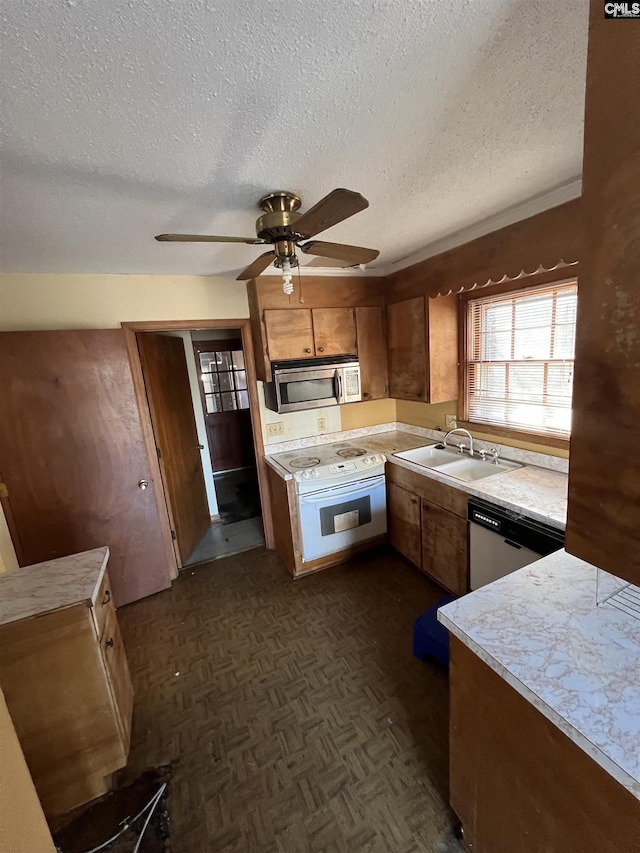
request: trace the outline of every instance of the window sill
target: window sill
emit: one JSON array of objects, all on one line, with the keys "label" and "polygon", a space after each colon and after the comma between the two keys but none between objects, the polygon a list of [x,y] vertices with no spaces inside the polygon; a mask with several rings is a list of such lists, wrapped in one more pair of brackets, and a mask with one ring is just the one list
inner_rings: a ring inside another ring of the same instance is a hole
[{"label": "window sill", "polygon": [[457,420],[457,426],[465,428],[471,432],[479,432],[485,434],[498,436],[545,446],[552,447],[569,451],[570,443],[570,439],[566,439],[530,431],[510,428],[499,425],[488,424],[486,423]]}]

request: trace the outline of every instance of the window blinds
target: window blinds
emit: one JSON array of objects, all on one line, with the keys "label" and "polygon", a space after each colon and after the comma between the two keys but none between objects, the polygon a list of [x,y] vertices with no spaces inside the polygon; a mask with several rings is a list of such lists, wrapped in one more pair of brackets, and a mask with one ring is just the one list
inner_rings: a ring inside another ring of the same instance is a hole
[{"label": "window blinds", "polygon": [[473,422],[504,426],[568,439],[570,432],[577,298],[577,283],[548,286],[476,299],[468,301],[467,332],[467,359],[465,367],[465,385],[468,419]]}]

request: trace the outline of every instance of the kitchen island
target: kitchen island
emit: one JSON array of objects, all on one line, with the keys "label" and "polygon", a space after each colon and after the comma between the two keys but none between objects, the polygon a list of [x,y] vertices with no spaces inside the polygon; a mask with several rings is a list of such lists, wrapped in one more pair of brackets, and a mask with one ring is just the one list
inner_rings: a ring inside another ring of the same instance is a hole
[{"label": "kitchen island", "polygon": [[[451,699],[451,804],[463,823],[466,843],[475,851],[574,851],[582,853],[638,850],[640,835],[640,620],[606,603],[596,606],[596,568],[561,550],[440,609],[439,618],[452,634],[450,679]],[[615,589],[614,578],[605,576],[605,582]]]}]

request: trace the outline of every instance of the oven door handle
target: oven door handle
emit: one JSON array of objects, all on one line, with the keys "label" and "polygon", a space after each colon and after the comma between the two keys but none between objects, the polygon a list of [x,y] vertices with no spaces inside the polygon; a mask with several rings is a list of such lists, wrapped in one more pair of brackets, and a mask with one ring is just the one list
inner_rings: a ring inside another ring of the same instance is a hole
[{"label": "oven door handle", "polygon": [[360,481],[351,485],[324,489],[322,493],[304,494],[299,496],[299,500],[304,503],[334,503],[340,498],[359,493],[368,493],[374,488],[384,484],[385,480],[385,475],[378,475],[364,481]]}]

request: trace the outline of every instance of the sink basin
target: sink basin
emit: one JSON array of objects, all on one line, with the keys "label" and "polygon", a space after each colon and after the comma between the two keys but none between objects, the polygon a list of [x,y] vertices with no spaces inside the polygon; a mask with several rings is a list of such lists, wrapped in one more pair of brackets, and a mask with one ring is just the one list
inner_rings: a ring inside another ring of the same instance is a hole
[{"label": "sink basin", "polygon": [[520,464],[501,459],[497,464],[474,457],[461,456],[455,449],[443,449],[438,445],[434,444],[392,454],[396,457],[440,472],[464,481],[472,481],[507,472],[522,467]]},{"label": "sink basin", "polygon": [[431,468],[457,461],[459,455],[457,451],[449,449],[440,449],[439,445],[434,444],[392,454],[398,458]]},{"label": "sink basin", "polygon": [[522,467],[520,464],[504,460],[499,461],[497,464],[479,459],[471,458],[464,458],[442,465],[437,466],[437,470],[443,473],[458,479],[468,481],[473,481],[485,478],[494,475],[507,472]]}]

